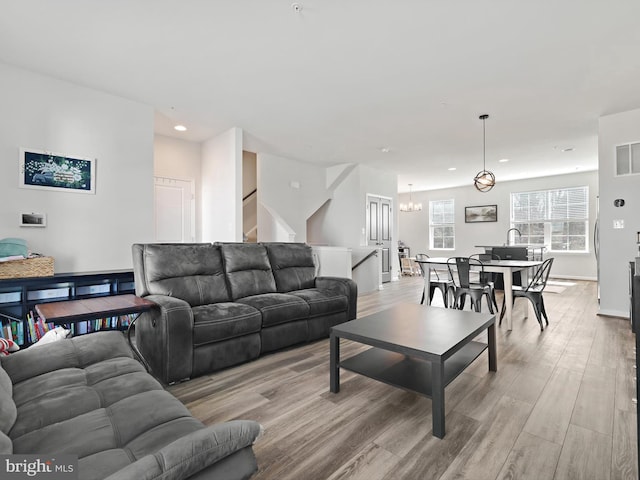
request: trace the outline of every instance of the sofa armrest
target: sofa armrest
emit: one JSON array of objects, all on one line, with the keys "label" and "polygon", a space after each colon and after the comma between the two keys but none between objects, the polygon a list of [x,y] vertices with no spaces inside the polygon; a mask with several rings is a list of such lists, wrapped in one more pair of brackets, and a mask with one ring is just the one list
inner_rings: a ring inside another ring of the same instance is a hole
[{"label": "sofa armrest", "polygon": [[157,306],[142,314],[136,324],[136,345],[151,369],[152,374],[167,384],[190,378],[192,373],[193,359],[193,315],[191,307],[187,302],[178,298],[162,295],[149,295],[144,298],[157,304]]},{"label": "sofa armrest", "polygon": [[191,476],[242,449],[252,445],[261,433],[262,427],[258,423],[248,420],[236,420],[229,422],[213,425],[194,432],[176,440],[153,454],[147,455],[109,476],[104,480],[180,480],[187,479]]},{"label": "sofa armrest", "polygon": [[325,277],[316,277],[316,287],[318,288],[332,290],[339,292],[347,297],[348,301],[348,320],[352,320],[356,318],[357,312],[357,283],[351,279],[340,277]]}]

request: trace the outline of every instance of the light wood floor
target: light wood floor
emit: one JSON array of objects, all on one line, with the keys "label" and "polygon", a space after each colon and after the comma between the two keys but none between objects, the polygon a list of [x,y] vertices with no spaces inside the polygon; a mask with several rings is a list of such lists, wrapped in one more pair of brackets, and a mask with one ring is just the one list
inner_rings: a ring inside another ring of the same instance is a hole
[{"label": "light wood floor", "polygon": [[[488,372],[486,352],[446,388],[446,437],[441,440],[431,435],[431,400],[348,372],[341,372],[341,393],[329,393],[328,358],[328,339],[263,357],[256,361],[169,388],[195,415],[207,424],[238,418],[254,419],[264,425],[265,433],[254,446],[260,468],[254,479],[302,480],[351,479],[379,480],[414,479],[558,479],[637,479],[636,428],[633,336],[627,320],[597,316],[596,285],[592,282],[576,282],[561,292],[544,294],[551,325],[542,334],[534,317],[523,320],[523,309],[518,306],[511,333],[504,326],[498,327],[498,373]],[[399,302],[419,303],[422,279],[407,277],[387,285],[384,290],[358,298],[359,317]],[[363,346],[342,340],[342,356],[362,350]]]}]

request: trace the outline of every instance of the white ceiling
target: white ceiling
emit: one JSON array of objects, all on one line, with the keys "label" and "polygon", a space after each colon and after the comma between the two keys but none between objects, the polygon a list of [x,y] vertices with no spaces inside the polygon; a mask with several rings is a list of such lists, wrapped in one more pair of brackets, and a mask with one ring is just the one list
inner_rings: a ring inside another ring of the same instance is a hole
[{"label": "white ceiling", "polygon": [[[597,169],[597,117],[640,107],[640,4],[638,0],[299,0],[302,10],[296,14],[289,0],[0,0],[0,61],[149,104],[156,108],[156,132],[200,142],[236,125],[245,131],[245,148],[307,161],[332,163],[357,162],[398,174],[399,191],[440,188],[471,183],[474,174],[482,168],[482,123],[477,117],[484,113],[491,115],[486,124],[487,168],[495,172],[498,182],[510,179]],[[180,135],[171,128],[176,123],[184,123],[190,130]]]}]

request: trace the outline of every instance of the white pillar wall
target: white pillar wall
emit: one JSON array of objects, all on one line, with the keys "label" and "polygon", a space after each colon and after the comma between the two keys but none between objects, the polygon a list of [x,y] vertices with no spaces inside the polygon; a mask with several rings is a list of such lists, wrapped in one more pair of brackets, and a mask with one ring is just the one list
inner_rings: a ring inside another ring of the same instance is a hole
[{"label": "white pillar wall", "polygon": [[[640,142],[640,109],[631,111],[600,117],[599,122],[599,163],[600,251],[599,267],[600,271],[600,313],[618,316],[629,316],[629,287],[628,282],[629,262],[639,255],[637,237],[640,230],[640,175],[632,175],[616,176],[616,145]],[[626,201],[623,207],[617,207],[613,204],[616,199],[622,199]],[[623,228],[614,228],[614,221],[623,221]]]},{"label": "white pillar wall", "polygon": [[203,143],[202,150],[202,221],[202,242],[225,241],[229,242],[242,241],[242,130],[234,127],[212,139]]}]

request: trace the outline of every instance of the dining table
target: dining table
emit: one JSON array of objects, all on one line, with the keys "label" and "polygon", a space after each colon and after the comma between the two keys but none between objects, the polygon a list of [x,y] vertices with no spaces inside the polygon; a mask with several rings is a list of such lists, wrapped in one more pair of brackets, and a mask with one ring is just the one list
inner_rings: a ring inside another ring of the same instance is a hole
[{"label": "dining table", "polygon": [[[484,272],[503,274],[504,282],[505,310],[506,325],[508,330],[512,330],[513,297],[512,286],[513,288],[512,273],[520,271],[525,271],[540,266],[543,262],[539,260],[482,260],[482,268]],[[415,261],[423,265],[424,272],[425,292],[430,292],[430,284],[431,270],[436,270],[438,266],[447,266],[449,258],[445,257],[430,257]],[[430,304],[430,295],[426,294],[425,298],[426,305]],[[481,267],[472,265],[471,268],[476,270]]]}]

